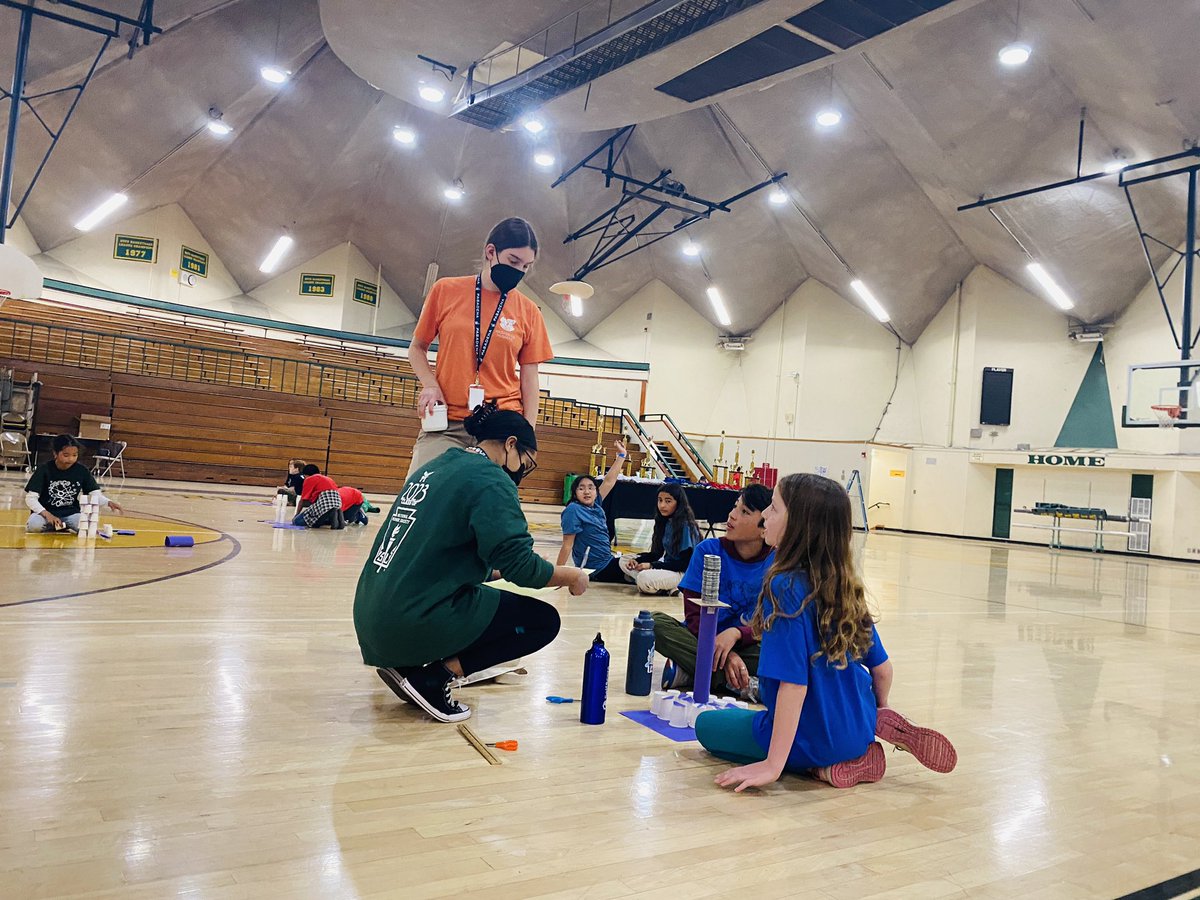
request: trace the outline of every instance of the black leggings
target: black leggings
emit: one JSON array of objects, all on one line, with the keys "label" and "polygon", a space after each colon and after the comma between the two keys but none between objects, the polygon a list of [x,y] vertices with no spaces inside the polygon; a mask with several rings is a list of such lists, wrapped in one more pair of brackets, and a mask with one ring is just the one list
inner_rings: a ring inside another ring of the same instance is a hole
[{"label": "black leggings", "polygon": [[561,623],[557,609],[541,600],[500,590],[499,605],[494,617],[482,634],[466,648],[456,654],[465,676],[537,651],[551,643],[560,631]]},{"label": "black leggings", "polygon": [[593,572],[588,579],[592,582],[603,583],[614,583],[627,584],[631,582],[620,567],[620,558],[613,556],[605,566]]}]

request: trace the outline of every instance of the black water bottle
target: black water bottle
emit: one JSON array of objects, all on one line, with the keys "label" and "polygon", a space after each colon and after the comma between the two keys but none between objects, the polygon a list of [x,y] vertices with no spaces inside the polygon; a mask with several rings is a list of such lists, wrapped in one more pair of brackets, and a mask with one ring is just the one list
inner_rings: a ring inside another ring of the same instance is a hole
[{"label": "black water bottle", "polygon": [[581,701],[580,721],[584,724],[595,725],[603,724],[605,720],[607,691],[610,655],[606,649],[600,633],[598,633],[591,647],[585,656]]},{"label": "black water bottle", "polygon": [[654,625],[652,614],[646,610],[642,610],[635,619],[630,633],[625,686],[625,693],[636,696],[648,696],[651,691],[654,662]]}]

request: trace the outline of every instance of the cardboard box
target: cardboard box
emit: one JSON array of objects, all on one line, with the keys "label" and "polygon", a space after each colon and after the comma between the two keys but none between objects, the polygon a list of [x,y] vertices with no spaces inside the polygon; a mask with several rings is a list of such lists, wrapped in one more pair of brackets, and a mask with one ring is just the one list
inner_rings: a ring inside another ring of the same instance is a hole
[{"label": "cardboard box", "polygon": [[107,416],[102,416],[83,414],[76,418],[76,436],[84,439],[109,440],[111,436],[111,418]]}]

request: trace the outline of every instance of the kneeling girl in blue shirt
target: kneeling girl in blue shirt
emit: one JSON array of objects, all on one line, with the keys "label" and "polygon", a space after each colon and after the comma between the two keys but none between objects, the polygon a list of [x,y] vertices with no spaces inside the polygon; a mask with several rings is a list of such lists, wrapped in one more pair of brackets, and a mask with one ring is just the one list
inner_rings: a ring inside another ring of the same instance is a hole
[{"label": "kneeling girl in blue shirt", "polygon": [[852,521],[848,494],[839,483],[817,475],[795,474],[784,477],[774,489],[771,505],[764,512],[766,542],[775,548],[775,561],[767,575],[750,626],[762,642],[758,667],[759,689],[766,711],[728,710],[703,712],[696,721],[697,737],[710,753],[743,764],[718,774],[716,783],[740,791],[773,783],[785,771],[810,774],[839,788],[882,779],[886,760],[876,736],[908,752],[933,771],[949,772],[956,764],[956,753],[949,740],[935,730],[918,727],[887,706],[893,671],[867,606],[864,587],[853,565],[851,545]]}]

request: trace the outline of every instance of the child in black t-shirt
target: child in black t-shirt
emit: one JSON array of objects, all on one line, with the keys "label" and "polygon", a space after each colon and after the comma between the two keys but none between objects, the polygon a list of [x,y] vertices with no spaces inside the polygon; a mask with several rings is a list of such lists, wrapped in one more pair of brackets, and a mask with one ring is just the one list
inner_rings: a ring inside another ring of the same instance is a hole
[{"label": "child in black t-shirt", "polygon": [[38,468],[31,477],[25,488],[27,505],[32,512],[25,526],[27,532],[56,531],[66,529],[78,532],[81,510],[78,496],[82,493],[117,512],[122,512],[122,506],[104,496],[91,473],[78,462],[79,444],[72,436],[63,434],[53,438],[54,458]]},{"label": "child in black t-shirt", "polygon": [[302,492],[305,477],[302,471],[306,465],[305,460],[294,458],[289,460],[288,475],[283,486],[277,487],[277,494],[287,496],[287,506],[295,506],[298,498]]}]

